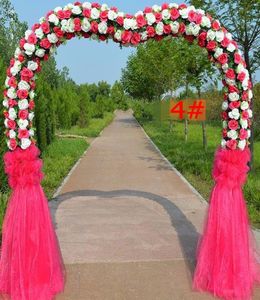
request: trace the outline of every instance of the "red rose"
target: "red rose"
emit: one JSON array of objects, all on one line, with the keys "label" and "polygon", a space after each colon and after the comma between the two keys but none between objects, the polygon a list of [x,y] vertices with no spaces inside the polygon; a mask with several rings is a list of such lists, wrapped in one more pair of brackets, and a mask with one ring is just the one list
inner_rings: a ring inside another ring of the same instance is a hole
[{"label": "red rose", "polygon": [[102,6],[98,3],[92,3],[92,8],[95,8],[100,9],[101,7]]},{"label": "red rose", "polygon": [[188,42],[192,43],[194,40],[196,38],[192,35],[186,35],[185,33],[184,37]]},{"label": "red rose", "polygon": [[234,92],[239,93],[239,89],[235,86],[229,85],[228,87],[229,93],[233,93]]},{"label": "red rose", "polygon": [[78,1],[73,4],[76,6],[81,6],[82,4],[82,3]]},{"label": "red rose", "polygon": [[48,34],[50,31],[50,24],[48,22],[44,22],[41,24],[41,28],[43,32],[43,33]]},{"label": "red rose", "polygon": [[138,15],[136,18],[137,23],[139,28],[144,27],[147,23],[147,22],[144,16],[142,15]]},{"label": "red rose", "polygon": [[27,119],[29,114],[28,110],[20,110],[18,113],[18,117],[23,120]]},{"label": "red rose", "polygon": [[35,106],[35,104],[34,100],[30,100],[29,103],[29,108],[30,110],[34,110]]},{"label": "red rose", "polygon": [[238,128],[238,122],[235,120],[230,120],[228,123],[228,127],[232,130],[237,130]]},{"label": "red rose", "polygon": [[46,19],[48,19],[50,15],[51,15],[55,12],[52,10],[50,11],[46,14]]},{"label": "red rose", "polygon": [[56,14],[59,19],[61,20],[65,19],[65,14],[63,10],[59,10]]},{"label": "red rose", "polygon": [[32,71],[25,67],[24,67],[21,72],[21,79],[26,81],[29,82],[34,75]]},{"label": "red rose", "polygon": [[196,18],[195,23],[199,25],[202,23],[202,14],[197,13],[197,14]]},{"label": "red rose", "polygon": [[222,47],[227,48],[230,42],[230,40],[226,37],[224,37],[223,41],[221,43]]},{"label": "red rose", "polygon": [[204,31],[200,33],[198,37],[198,43],[200,47],[205,47],[206,44],[207,32]]},{"label": "red rose", "polygon": [[221,54],[217,59],[219,63],[220,62],[222,64],[226,64],[228,61],[228,55],[225,53]]},{"label": "red rose", "polygon": [[25,58],[24,57],[22,54],[19,54],[18,59],[20,62],[23,62]]},{"label": "red rose", "polygon": [[53,27],[55,28],[53,29],[56,35],[59,39],[63,37],[64,33],[61,29],[62,28],[57,27]]},{"label": "red rose", "polygon": [[97,33],[98,31],[98,23],[96,21],[92,21],[91,24],[91,29],[92,33]]},{"label": "red rose", "polygon": [[156,23],[157,23],[161,22],[162,18],[162,14],[157,12],[155,13],[154,14],[156,19]]},{"label": "red rose", "polygon": [[8,85],[14,88],[18,87],[17,86],[17,81],[15,77],[10,77],[8,81]]},{"label": "red rose", "polygon": [[112,7],[109,9],[117,13],[118,12],[118,8],[114,7]]},{"label": "red rose", "polygon": [[46,38],[45,38],[41,40],[40,45],[42,48],[46,49],[50,49],[51,45],[50,41]]},{"label": "red rose", "polygon": [[141,39],[141,37],[139,33],[135,32],[135,34],[134,32],[131,39],[131,43],[134,45],[136,45],[140,43]]},{"label": "red rose", "polygon": [[34,24],[32,27],[33,32],[34,31],[40,28],[41,27],[39,23]]},{"label": "red rose", "polygon": [[107,35],[101,34],[102,35],[98,35],[100,36],[98,37],[100,41],[103,41],[107,40]]},{"label": "red rose", "polygon": [[31,81],[30,84],[31,89],[34,90],[36,86],[36,85],[35,81]]},{"label": "red rose", "polygon": [[156,41],[160,41],[163,40],[164,36],[163,38],[163,35],[156,35],[155,38]]},{"label": "red rose", "polygon": [[190,12],[189,10],[188,16],[188,20],[191,22],[195,22],[197,18],[197,16],[196,12],[195,12],[191,10]]},{"label": "red rose", "polygon": [[75,33],[66,33],[65,37],[66,37],[67,40],[69,40],[73,38],[74,36],[75,38]]},{"label": "red rose", "polygon": [[20,99],[24,99],[28,97],[28,91],[26,90],[18,90],[17,93],[18,98]]},{"label": "red rose", "polygon": [[25,138],[29,138],[29,131],[27,129],[21,130],[23,129],[19,129],[18,134],[18,138],[20,139]]},{"label": "red rose", "polygon": [[223,120],[227,120],[228,119],[228,115],[226,111],[223,111],[221,114],[221,116]]},{"label": "red rose", "polygon": [[171,26],[169,25],[164,25],[164,33],[168,35],[169,34],[170,34],[172,30],[171,31]]},{"label": "red rose", "polygon": [[17,105],[17,101],[16,101],[12,99],[8,99],[8,106],[12,108],[16,106]]},{"label": "red rose", "polygon": [[[45,54],[43,58],[44,61],[47,61],[49,59],[49,55],[47,54]],[[40,68],[40,64],[38,68],[39,70]]]},{"label": "red rose", "polygon": [[120,26],[123,26],[124,22],[124,18],[120,16],[119,17],[118,16],[116,20],[117,22]]},{"label": "red rose", "polygon": [[217,43],[214,41],[209,41],[207,44],[206,48],[210,51],[212,51],[217,47]]},{"label": "red rose", "polygon": [[16,139],[10,139],[9,142],[9,146],[11,150],[15,150],[17,148],[17,144]]},{"label": "red rose", "polygon": [[235,72],[233,69],[228,69],[226,73],[226,77],[230,79],[235,79],[235,75],[236,77]]},{"label": "red rose", "polygon": [[6,111],[4,111],[3,114],[6,119],[9,118],[9,113]]},{"label": "red rose", "polygon": [[180,23],[179,26],[179,28],[178,33],[183,34],[185,32],[186,28],[185,24],[184,23]]},{"label": "red rose", "polygon": [[242,82],[243,82],[246,76],[245,72],[242,72],[238,74],[237,79]]},{"label": "red rose", "polygon": [[16,127],[16,122],[13,120],[8,120],[7,123],[8,128],[13,129],[13,131]]},{"label": "red rose", "polygon": [[239,53],[235,53],[234,56],[234,61],[237,65],[238,64],[241,62],[242,58],[240,54]]},{"label": "red rose", "polygon": [[83,10],[83,14],[86,18],[90,18],[91,14],[91,10],[89,9],[85,9]]},{"label": "red rose", "polygon": [[91,34],[90,33],[82,32],[82,36],[85,38],[90,38]]},{"label": "red rose", "polygon": [[122,42],[123,44],[127,44],[130,43],[132,36],[133,35],[131,31],[127,31],[127,30],[123,32],[122,35]]},{"label": "red rose", "polygon": [[187,8],[187,5],[183,3],[184,4],[180,4],[179,7],[179,9],[183,9]]},{"label": "red rose", "polygon": [[144,12],[145,14],[150,13],[154,12],[153,11],[151,7],[146,7],[144,10]]},{"label": "red rose", "polygon": [[227,129],[224,128],[222,131],[222,134],[223,138],[227,137]]},{"label": "red rose", "polygon": [[114,35],[115,31],[115,30],[114,26],[109,26],[107,30],[107,34],[112,35]]},{"label": "red rose", "polygon": [[108,11],[101,11],[100,16],[101,21],[107,21],[108,19]]},{"label": "red rose", "polygon": [[247,101],[248,99],[248,91],[243,91],[242,96],[242,100]]},{"label": "red rose", "polygon": [[162,6],[162,10],[168,9],[169,8],[169,4],[165,3],[163,3]]},{"label": "red rose", "polygon": [[81,30],[81,20],[79,18],[75,18],[74,21],[74,29],[76,32],[80,32]]},{"label": "red rose", "polygon": [[27,43],[34,44],[34,46],[37,42],[37,38],[35,34],[36,33],[33,33],[29,35],[27,41],[29,42]]},{"label": "red rose", "polygon": [[218,30],[220,29],[220,25],[218,21],[214,20],[212,23],[212,28],[217,31]]},{"label": "red rose", "polygon": [[248,137],[248,133],[247,130],[243,129],[241,129],[239,134],[239,138],[242,140],[246,139]]},{"label": "red rose", "polygon": [[235,140],[229,140],[228,142],[227,140],[226,146],[232,150],[235,150],[237,146],[237,141]]},{"label": "red rose", "polygon": [[154,37],[155,35],[155,31],[154,27],[150,26],[148,26],[147,29],[147,33],[149,37]]},{"label": "red rose", "polygon": [[20,47],[23,49],[26,42],[25,38],[22,38],[19,43]]},{"label": "red rose", "polygon": [[65,10],[64,13],[65,15],[65,19],[69,19],[70,18],[72,14],[71,10]]},{"label": "red rose", "polygon": [[248,111],[243,111],[242,114],[242,118],[246,120],[250,119],[249,118],[249,114]]}]

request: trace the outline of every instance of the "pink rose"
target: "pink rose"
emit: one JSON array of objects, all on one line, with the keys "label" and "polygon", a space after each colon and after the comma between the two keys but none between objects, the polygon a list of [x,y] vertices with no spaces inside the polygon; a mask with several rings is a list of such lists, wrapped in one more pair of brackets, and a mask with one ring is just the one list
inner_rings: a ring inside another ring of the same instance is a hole
[{"label": "pink rose", "polygon": [[243,91],[242,96],[242,100],[247,101],[248,99],[248,91]]},{"label": "pink rose", "polygon": [[20,110],[18,114],[18,117],[23,120],[27,119],[29,114],[28,110]]},{"label": "pink rose", "polygon": [[118,16],[116,20],[117,22],[120,26],[123,26],[124,22],[124,18],[120,16],[119,17]]},{"label": "pink rose", "polygon": [[153,11],[151,7],[146,7],[144,10],[145,15],[146,14],[154,12]]},{"label": "pink rose", "polygon": [[225,53],[221,54],[217,59],[219,63],[220,62],[222,64],[226,64],[228,61],[228,55]]},{"label": "pink rose", "polygon": [[17,105],[17,101],[16,101],[12,99],[8,99],[8,106],[12,108],[16,106]]},{"label": "pink rose", "polygon": [[249,115],[248,111],[243,111],[242,114],[242,119],[248,120],[249,119]]},{"label": "pink rose", "polygon": [[241,62],[242,58],[240,54],[236,53],[234,55],[234,61],[237,65],[238,64]]},{"label": "pink rose", "polygon": [[28,96],[28,91],[26,90],[18,90],[17,93],[18,98],[21,99],[26,99]]},{"label": "pink rose", "polygon": [[8,85],[14,88],[18,87],[17,86],[17,81],[15,77],[11,77],[10,79],[9,77],[8,84]]},{"label": "pink rose", "polygon": [[218,30],[220,29],[219,21],[218,23],[215,19],[212,23],[212,28],[217,31]]},{"label": "pink rose", "polygon": [[202,14],[197,13],[196,16],[196,18],[195,23],[199,25],[202,23]]},{"label": "pink rose", "polygon": [[240,106],[240,102],[238,101],[232,101],[234,102],[230,102],[229,107],[231,109],[239,108]]},{"label": "pink rose", "polygon": [[125,30],[122,34],[122,43],[125,44],[131,43],[130,42],[133,34],[132,33],[132,32],[126,30],[126,32]]},{"label": "pink rose", "polygon": [[85,9],[83,10],[83,14],[86,18],[90,18],[91,14],[91,10],[89,9]]},{"label": "pink rose", "polygon": [[208,50],[212,51],[217,47],[217,43],[214,41],[209,41],[206,47]]},{"label": "pink rose", "polygon": [[179,18],[180,14],[178,10],[175,8],[173,8],[170,13],[171,15],[171,20],[175,20]]},{"label": "pink rose", "polygon": [[223,138],[227,137],[227,129],[225,128],[223,129],[222,130],[222,136]]},{"label": "pink rose", "polygon": [[92,21],[91,24],[91,29],[92,33],[97,33],[98,31],[98,23],[96,21]]},{"label": "pink rose", "polygon": [[21,63],[24,61],[25,57],[21,54],[19,54],[18,59]]},{"label": "pink rose", "polygon": [[237,145],[237,141],[235,140],[230,140],[228,141],[227,141],[226,145],[229,149],[234,150],[236,149]]},{"label": "pink rose", "polygon": [[236,120],[232,120],[228,122],[228,127],[232,130],[237,130],[238,128],[238,122]]},{"label": "pink rose", "polygon": [[43,33],[47,34],[50,33],[50,24],[48,22],[44,22],[41,24],[41,28],[43,32]]},{"label": "pink rose", "polygon": [[22,38],[19,43],[20,47],[23,49],[26,42],[25,38]]},{"label": "pink rose", "polygon": [[8,120],[7,123],[8,128],[13,129],[13,131],[16,127],[16,122],[13,120]]},{"label": "pink rose", "polygon": [[155,13],[154,14],[156,19],[156,23],[157,23],[161,22],[162,18],[162,14],[157,12]]},{"label": "pink rose", "polygon": [[23,129],[19,129],[18,134],[18,138],[20,139],[25,138],[29,138],[29,131],[27,129],[21,130]]},{"label": "pink rose", "polygon": [[9,146],[11,150],[15,150],[17,146],[17,144],[16,139],[10,139],[9,142]]},{"label": "pink rose", "polygon": [[165,3],[163,3],[162,6],[162,10],[168,9],[169,8],[169,4]]},{"label": "pink rose", "polygon": [[37,42],[37,38],[35,34],[36,33],[33,33],[29,35],[27,41],[29,42],[27,43],[34,44],[34,46]]},{"label": "pink rose", "polygon": [[92,3],[92,8],[95,8],[100,9],[101,7],[102,6],[98,3]]},{"label": "pink rose", "polygon": [[101,11],[100,16],[101,21],[107,21],[108,19],[108,11]]},{"label": "pink rose", "polygon": [[243,82],[246,76],[245,72],[242,72],[238,74],[237,79],[242,82]]},{"label": "pink rose", "polygon": [[60,29],[62,28],[56,27],[54,27],[53,31],[54,31],[56,35],[59,39],[63,37],[64,36],[64,32]]},{"label": "pink rose", "polygon": [[186,28],[185,24],[183,22],[179,24],[179,28],[178,33],[183,34],[185,32]]},{"label": "pink rose", "polygon": [[194,22],[194,24],[197,18],[197,16],[196,11],[195,13],[192,9],[191,11],[189,11],[188,15],[188,19],[190,22]]},{"label": "pink rose", "polygon": [[75,18],[74,21],[74,29],[76,32],[80,32],[81,30],[81,22],[80,18]]},{"label": "pink rose", "polygon": [[136,18],[137,23],[139,28],[144,27],[147,23],[147,22],[143,15],[138,15]]},{"label": "pink rose", "polygon": [[65,19],[65,14],[63,10],[59,10],[57,13],[57,17],[61,20]]},{"label": "pink rose", "polygon": [[226,73],[226,77],[230,79],[235,79],[235,75],[236,77],[235,72],[233,69],[228,69]]},{"label": "pink rose", "polygon": [[239,93],[239,89],[235,86],[231,85],[228,86],[229,93],[233,93],[234,92]]},{"label": "pink rose", "polygon": [[171,33],[171,26],[169,25],[164,25],[164,34],[168,34],[167,35]]},{"label": "pink rose", "polygon": [[40,45],[42,48],[46,49],[50,49],[51,45],[50,41],[46,38],[45,38],[41,40]]},{"label": "pink rose", "polygon": [[65,19],[69,19],[70,18],[72,14],[71,10],[65,10],[64,13],[65,15]]},{"label": "pink rose", "polygon": [[21,72],[21,79],[25,81],[29,82],[34,75],[32,71],[25,67],[24,67]]},{"label": "pink rose", "polygon": [[223,41],[221,43],[222,47],[227,48],[230,42],[230,40],[226,37],[224,37]]},{"label": "pink rose", "polygon": [[136,45],[140,43],[141,39],[141,37],[139,33],[135,32],[134,32],[131,39],[131,43],[134,45]]},{"label": "pink rose", "polygon": [[241,129],[239,134],[239,138],[242,140],[246,139],[248,136],[247,130],[243,129]]},{"label": "pink rose", "polygon": [[34,100],[30,100],[29,103],[29,109],[32,110],[35,108],[35,104]]},{"label": "pink rose", "polygon": [[154,37],[155,35],[155,31],[154,27],[150,26],[148,26],[147,29],[147,33],[149,37]]},{"label": "pink rose", "polygon": [[107,30],[107,34],[110,35],[114,35],[115,31],[115,30],[114,26],[109,26]]}]

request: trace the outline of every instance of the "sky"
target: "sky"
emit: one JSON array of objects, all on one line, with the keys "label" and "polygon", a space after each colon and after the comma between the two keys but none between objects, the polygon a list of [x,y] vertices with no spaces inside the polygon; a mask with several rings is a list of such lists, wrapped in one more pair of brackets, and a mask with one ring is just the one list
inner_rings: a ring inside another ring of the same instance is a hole
[{"label": "sky", "polygon": [[[101,43],[92,40],[78,39],[74,38],[68,42],[65,46],[59,46],[56,57],[57,64],[59,69],[66,66],[70,69],[70,77],[79,84],[82,83],[96,83],[99,81],[104,80],[112,84],[121,77],[121,71],[126,65],[128,56],[136,50],[133,48],[126,48],[120,49],[119,45],[110,40],[108,44],[103,42]],[[45,0],[11,0],[12,3],[21,21],[26,21],[30,27],[49,11],[58,6],[62,7],[69,3],[69,0],[53,0],[49,1]],[[147,6],[151,6],[155,4],[159,5],[168,1],[152,0],[108,0],[104,2],[110,6],[110,7],[115,6],[121,11],[133,14],[140,10],[142,10]],[[180,4],[185,1],[175,0],[173,1]],[[260,79],[260,72],[258,72],[257,76],[258,82]]]}]

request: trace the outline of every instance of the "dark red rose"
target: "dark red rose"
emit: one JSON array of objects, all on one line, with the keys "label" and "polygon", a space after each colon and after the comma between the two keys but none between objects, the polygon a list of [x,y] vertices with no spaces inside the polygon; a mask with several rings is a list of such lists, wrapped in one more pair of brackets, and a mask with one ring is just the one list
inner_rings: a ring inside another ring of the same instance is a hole
[{"label": "dark red rose", "polygon": [[228,115],[226,111],[223,111],[221,114],[223,120],[227,120],[228,119]]},{"label": "dark red rose", "polygon": [[222,134],[223,138],[227,137],[227,129],[223,128],[225,129],[222,129]]}]

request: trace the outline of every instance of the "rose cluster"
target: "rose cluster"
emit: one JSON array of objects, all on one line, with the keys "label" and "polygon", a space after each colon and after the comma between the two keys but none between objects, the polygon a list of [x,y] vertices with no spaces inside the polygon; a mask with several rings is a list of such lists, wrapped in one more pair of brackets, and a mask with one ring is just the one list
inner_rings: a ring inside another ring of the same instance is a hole
[{"label": "rose cluster", "polygon": [[200,46],[207,49],[210,60],[215,63],[223,75],[223,82],[225,89],[222,118],[223,122],[223,132],[222,147],[230,149],[244,149],[249,143],[252,114],[250,107],[250,101],[252,97],[251,84],[246,66],[238,47],[231,34],[216,20],[202,10],[183,4],[179,5],[174,3],[152,6],[138,12],[134,15],[126,14],[114,7],[110,8],[105,4],[101,5],[97,3],[84,2],[84,3],[77,2],[63,7],[58,7],[51,11],[29,30],[27,30],[17,49],[8,69],[5,83],[6,87],[3,100],[7,143],[11,151],[19,147],[26,149],[35,142],[34,137],[35,132],[33,127],[35,88],[36,75],[41,69],[42,61],[47,60],[59,45],[76,36],[80,36],[102,41],[110,39],[125,46],[135,46],[150,39],[160,40],[167,36],[177,37],[182,36],[192,43],[195,39]]}]

